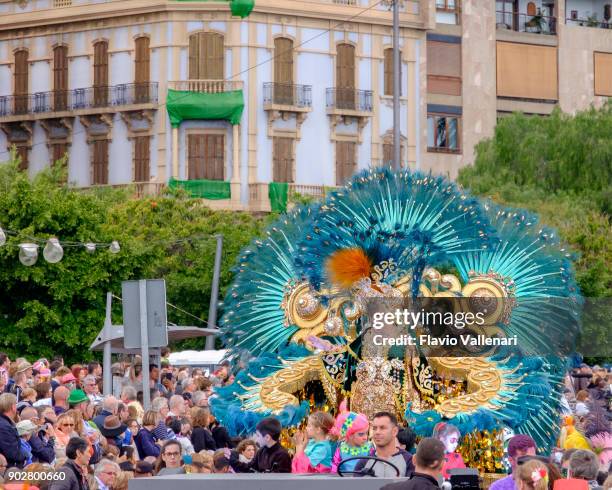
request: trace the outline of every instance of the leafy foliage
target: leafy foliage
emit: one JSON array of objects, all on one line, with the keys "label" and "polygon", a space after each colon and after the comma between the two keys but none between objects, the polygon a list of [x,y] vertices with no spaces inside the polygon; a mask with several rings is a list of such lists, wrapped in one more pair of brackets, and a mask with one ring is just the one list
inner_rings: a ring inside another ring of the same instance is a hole
[{"label": "leafy foliage", "polygon": [[[530,117],[518,113],[499,120],[493,138],[478,143],[475,164],[460,171],[459,182],[477,195],[487,196],[500,203],[537,212],[544,224],[557,228],[562,238],[578,255],[576,263],[577,279],[584,296],[590,298],[608,298],[612,296],[612,229],[610,218],[612,202],[612,103],[599,110],[592,109],[571,116],[555,110],[550,117]],[[588,327],[582,334],[583,338],[602,346],[610,347],[609,318],[601,322],[589,322]],[[591,359],[598,363],[606,359]],[[606,348],[600,351],[607,357]]]},{"label": "leafy foliage", "polygon": [[[202,320],[207,317],[217,232],[224,235],[224,245],[221,279],[221,295],[232,279],[231,268],[240,249],[263,230],[264,221],[245,213],[214,212],[205,207],[200,200],[188,199],[181,194],[153,199],[132,200],[129,192],[113,190],[78,192],[60,184],[65,178],[59,165],[32,178],[17,170],[16,163],[0,165],[0,224],[4,229],[20,231],[0,251],[0,333],[0,349],[14,355],[49,356],[62,353],[68,361],[82,361],[92,356],[87,349],[103,324],[107,290],[120,296],[122,280],[146,278],[166,278],[168,301]],[[41,256],[33,267],[25,267],[18,261],[16,245],[33,236],[39,238],[55,236],[66,242],[109,242],[115,238],[121,243],[121,252],[115,256],[105,249],[89,254],[81,247],[65,247],[64,259],[56,264],[47,264]],[[168,311],[169,321],[177,324],[203,326],[203,322],[170,307]]]}]

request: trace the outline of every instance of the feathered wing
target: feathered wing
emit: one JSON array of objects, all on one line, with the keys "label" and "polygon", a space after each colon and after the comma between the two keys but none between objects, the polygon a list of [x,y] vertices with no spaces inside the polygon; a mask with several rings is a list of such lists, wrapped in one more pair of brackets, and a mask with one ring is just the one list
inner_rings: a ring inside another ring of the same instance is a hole
[{"label": "feathered wing", "polygon": [[[450,421],[466,433],[474,429],[487,430],[504,425],[510,426],[517,432],[531,435],[542,450],[547,451],[554,443],[559,431],[558,409],[567,362],[564,349],[570,348],[579,328],[578,315],[580,296],[574,277],[569,253],[562,247],[554,231],[538,225],[537,217],[522,210],[506,209],[486,202],[484,208],[489,215],[491,226],[496,230],[498,242],[488,250],[453,255],[453,262],[464,282],[477,277],[492,277],[506,285],[515,302],[508,320],[497,325],[509,337],[516,335],[519,343],[518,348],[501,350],[489,359],[502,374],[503,388],[491,402],[496,407],[458,415]],[[423,430],[428,430],[432,420],[441,419],[436,412],[414,413],[409,407],[405,416]],[[568,341],[557,342],[560,338]]]},{"label": "feathered wing", "polygon": [[301,207],[283,216],[268,228],[266,237],[260,240],[255,240],[240,253],[235,271],[236,278],[229,290],[223,305],[224,313],[220,321],[221,337],[227,348],[231,349],[232,354],[240,354],[243,359],[267,352],[276,352],[287,344],[298,328],[291,325],[285,325],[285,315],[281,306],[287,286],[293,281],[298,281],[300,276],[293,263],[297,243],[302,237],[304,228],[317,212],[315,208]]},{"label": "feathered wing", "polygon": [[[383,168],[376,168],[357,174],[346,187],[331,194],[321,208],[316,220],[311,221],[299,246],[299,252],[295,258],[296,265],[316,289],[329,288],[335,285],[333,268],[325,267],[340,251],[362,249],[373,266],[392,261],[399,274],[413,273],[413,292],[417,291],[422,271],[428,263],[445,260],[457,253],[466,253],[480,250],[489,244],[491,229],[477,202],[444,178],[407,171],[394,172]],[[390,283],[397,277],[392,276],[382,281]]]}]

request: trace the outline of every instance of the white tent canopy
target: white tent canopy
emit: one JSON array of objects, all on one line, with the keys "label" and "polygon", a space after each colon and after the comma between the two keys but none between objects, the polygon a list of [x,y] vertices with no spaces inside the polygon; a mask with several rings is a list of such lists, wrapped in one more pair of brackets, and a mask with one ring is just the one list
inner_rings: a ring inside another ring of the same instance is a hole
[{"label": "white tent canopy", "polygon": [[224,349],[222,350],[210,350],[200,351],[190,350],[179,352],[174,352],[169,355],[169,361],[172,366],[207,367],[214,367],[219,365],[225,357],[228,351]]}]

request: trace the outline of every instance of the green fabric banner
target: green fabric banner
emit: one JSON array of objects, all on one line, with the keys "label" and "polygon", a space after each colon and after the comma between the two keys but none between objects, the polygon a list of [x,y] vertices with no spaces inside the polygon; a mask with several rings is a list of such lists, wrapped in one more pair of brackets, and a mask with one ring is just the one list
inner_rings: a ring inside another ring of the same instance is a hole
[{"label": "green fabric banner", "polygon": [[268,193],[270,201],[271,207],[272,212],[285,212],[287,208],[289,183],[273,182],[269,182],[269,191]]},{"label": "green fabric banner", "polygon": [[183,120],[228,120],[232,125],[239,124],[244,107],[243,90],[238,90],[216,93],[207,93],[187,91],[181,91],[170,89],[168,91],[166,105],[172,127],[178,127]]},{"label": "green fabric banner", "polygon": [[178,180],[171,178],[168,185],[170,189],[182,189],[188,192],[191,197],[196,198],[202,198],[212,200],[231,199],[231,193],[230,182],[210,180]]},{"label": "green fabric banner", "polygon": [[[244,18],[250,14],[253,9],[255,4],[255,0],[229,0],[232,15],[237,16]],[[209,2],[209,1],[216,2],[223,2],[227,3],[228,0],[179,0],[177,1],[190,2],[202,1]]]}]

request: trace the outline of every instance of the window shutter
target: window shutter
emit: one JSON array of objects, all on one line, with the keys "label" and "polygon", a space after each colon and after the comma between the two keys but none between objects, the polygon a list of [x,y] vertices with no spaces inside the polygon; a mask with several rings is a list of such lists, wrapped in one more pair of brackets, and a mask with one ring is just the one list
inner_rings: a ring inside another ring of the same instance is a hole
[{"label": "window shutter", "polygon": [[94,46],[94,104],[97,106],[104,106],[108,104],[108,43],[105,41],[99,41]]},{"label": "window shutter", "polygon": [[108,184],[108,140],[99,140],[93,142],[93,185]]},{"label": "window shutter", "polygon": [[287,38],[275,38],[275,45],[274,72],[274,102],[278,104],[291,105],[294,103],[293,96],[293,41]]},{"label": "window shutter", "polygon": [[54,65],[53,69],[54,79],[54,83],[53,87],[54,91],[54,111],[67,110],[68,71],[67,54],[67,46],[58,46],[53,50],[54,58]]},{"label": "window shutter", "polygon": [[427,63],[428,85],[428,92],[432,93],[450,95],[461,95],[461,44],[435,41],[427,41]]},{"label": "window shutter", "polygon": [[55,165],[58,160],[60,160],[64,157],[67,152],[68,148],[66,143],[55,143],[51,145],[52,147],[52,157],[51,166]]},{"label": "window shutter", "polygon": [[134,182],[148,182],[150,178],[150,140],[149,136],[141,136],[134,138]]},{"label": "window shutter", "polygon": [[339,44],[337,47],[336,85],[337,108],[355,109],[355,51],[353,46],[349,44]]},{"label": "window shutter", "polygon": [[214,172],[212,178],[214,180],[224,180],[224,167],[225,161],[224,154],[224,139],[225,139],[223,135],[209,135],[213,141],[214,145],[214,156],[213,165]]},{"label": "window shutter", "polygon": [[224,80],[224,37],[220,34],[209,32],[208,33],[204,33],[206,37],[207,54],[205,62],[206,69],[205,78],[213,80]]},{"label": "window shutter", "polygon": [[199,68],[199,63],[200,57],[199,53],[200,41],[200,35],[203,33],[198,33],[190,36],[189,39],[189,79],[200,79]]},{"label": "window shutter", "polygon": [[347,141],[336,142],[336,185],[344,185],[349,178],[353,175],[356,167],[356,143]]},{"label": "window shutter", "polygon": [[281,182],[292,183],[294,182],[293,173],[293,167],[294,163],[293,158],[293,138],[283,137],[273,137],[273,182]]},{"label": "window shutter", "polygon": [[14,82],[15,108],[15,113],[20,114],[26,113],[28,110],[28,83],[29,79],[28,68],[29,70],[28,61],[28,50],[20,50],[15,53]]},{"label": "window shutter", "polygon": [[202,153],[203,145],[202,141],[203,139],[203,135],[188,135],[188,179],[194,180],[203,178],[203,173],[201,173],[203,166],[203,161],[204,159]]},{"label": "window shutter", "polygon": [[17,155],[19,156],[20,160],[19,166],[18,168],[23,171],[27,170],[29,165],[29,160],[28,156],[29,152],[29,148],[27,146],[23,145],[22,146],[18,146],[16,147]]},{"label": "window shutter", "polygon": [[136,102],[144,102],[148,101],[149,93],[150,71],[150,60],[149,37],[138,37],[135,42],[135,66]]}]

